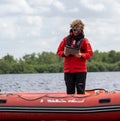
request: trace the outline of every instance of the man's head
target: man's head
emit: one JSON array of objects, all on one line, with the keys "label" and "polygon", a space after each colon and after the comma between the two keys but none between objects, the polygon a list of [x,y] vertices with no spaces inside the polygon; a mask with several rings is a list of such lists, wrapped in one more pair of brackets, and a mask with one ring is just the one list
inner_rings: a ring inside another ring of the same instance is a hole
[{"label": "man's head", "polygon": [[72,22],[70,25],[70,26],[72,30],[74,35],[78,35],[79,33],[83,33],[84,26],[83,22],[79,19],[77,19],[73,21]]}]

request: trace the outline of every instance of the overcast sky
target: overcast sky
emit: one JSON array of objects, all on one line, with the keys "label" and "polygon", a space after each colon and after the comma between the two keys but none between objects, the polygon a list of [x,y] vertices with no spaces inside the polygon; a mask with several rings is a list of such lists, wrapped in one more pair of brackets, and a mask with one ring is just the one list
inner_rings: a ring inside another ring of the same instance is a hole
[{"label": "overcast sky", "polygon": [[63,38],[69,34],[70,24],[74,19],[80,19],[84,21],[85,27],[85,35],[89,40],[94,50],[105,51],[115,50],[116,51],[120,51],[120,0],[0,0],[0,58],[8,54],[12,55],[16,58],[22,57],[26,54],[32,54],[33,52],[37,53],[45,51],[50,52],[56,52],[58,45]]}]

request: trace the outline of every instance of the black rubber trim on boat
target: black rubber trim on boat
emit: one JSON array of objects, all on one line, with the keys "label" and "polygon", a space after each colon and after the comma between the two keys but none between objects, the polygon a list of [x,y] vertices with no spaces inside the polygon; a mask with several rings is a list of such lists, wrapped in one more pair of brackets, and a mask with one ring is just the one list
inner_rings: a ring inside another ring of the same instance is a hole
[{"label": "black rubber trim on boat", "polygon": [[0,104],[4,104],[8,101],[6,99],[0,99]]},{"label": "black rubber trim on boat", "polygon": [[82,107],[63,107],[65,106],[61,107],[53,107],[55,106],[51,107],[47,106],[43,107],[35,106],[30,107],[22,106],[0,106],[0,112],[8,112],[15,113],[13,112],[22,113],[80,113],[78,114],[82,113],[80,114],[84,113],[83,114],[89,113],[93,113],[106,112],[120,112],[120,105],[107,105],[105,106],[98,106]]},{"label": "black rubber trim on boat", "polygon": [[99,99],[99,103],[110,103],[111,101],[111,99],[109,98],[101,98],[103,99]]}]

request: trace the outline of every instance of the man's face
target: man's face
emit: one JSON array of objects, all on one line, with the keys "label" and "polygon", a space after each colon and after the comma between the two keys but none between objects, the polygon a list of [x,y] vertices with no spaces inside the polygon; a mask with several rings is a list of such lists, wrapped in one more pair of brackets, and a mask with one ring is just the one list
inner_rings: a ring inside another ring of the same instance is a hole
[{"label": "man's face", "polygon": [[79,26],[75,26],[77,27],[72,28],[73,34],[76,36],[81,33],[81,27]]}]

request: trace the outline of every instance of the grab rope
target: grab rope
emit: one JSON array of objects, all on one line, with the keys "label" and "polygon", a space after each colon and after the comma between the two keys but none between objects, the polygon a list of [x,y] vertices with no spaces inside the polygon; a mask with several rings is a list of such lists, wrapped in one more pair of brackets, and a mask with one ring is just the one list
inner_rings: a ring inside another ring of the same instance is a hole
[{"label": "grab rope", "polygon": [[[109,92],[104,89],[93,89],[91,90],[86,90],[86,92],[92,91],[95,93],[90,94],[80,95],[76,95],[70,94],[72,95],[58,96],[52,96],[48,94],[45,94],[41,96],[35,98],[29,99],[31,98],[27,98],[19,94],[10,93],[6,93],[7,98],[9,96],[17,96],[22,99],[28,101],[33,101],[41,99],[45,97],[48,98],[71,98],[69,97],[78,98],[86,98],[91,96],[100,94],[102,90],[103,91],[106,92],[104,93]],[[4,94],[5,94],[5,93],[4,92]]]}]

